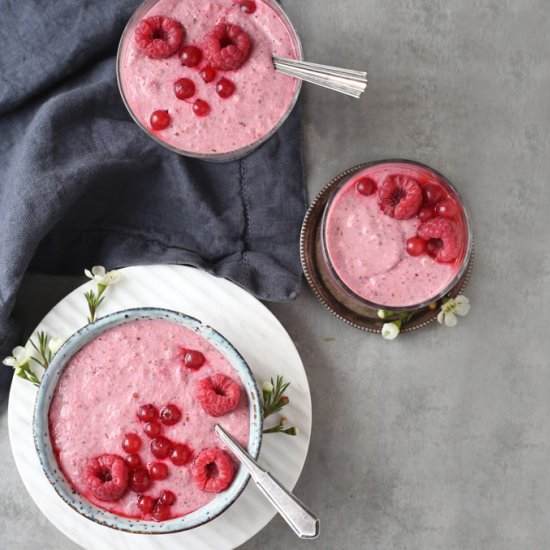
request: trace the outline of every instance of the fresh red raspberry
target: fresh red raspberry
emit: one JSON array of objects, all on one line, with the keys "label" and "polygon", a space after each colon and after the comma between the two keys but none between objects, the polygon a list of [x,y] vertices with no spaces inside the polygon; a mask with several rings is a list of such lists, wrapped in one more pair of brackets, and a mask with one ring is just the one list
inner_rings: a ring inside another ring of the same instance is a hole
[{"label": "fresh red raspberry", "polygon": [[174,445],[170,455],[170,459],[174,465],[178,466],[182,466],[188,463],[192,459],[193,451],[188,445],[179,443]]},{"label": "fresh red raspberry", "polygon": [[449,262],[457,258],[461,254],[463,237],[460,228],[454,221],[440,217],[436,217],[421,224],[418,230],[418,235],[428,242],[427,248],[429,253],[434,254],[435,259],[439,262]]},{"label": "fresh red raspberry", "polygon": [[152,462],[148,467],[150,477],[154,480],[163,480],[167,478],[169,474],[169,468],[165,463],[161,462]]},{"label": "fresh red raspberry", "polygon": [[137,414],[139,419],[144,422],[149,422],[153,421],[157,418],[158,414],[158,410],[154,405],[150,404],[146,404],[139,407]]},{"label": "fresh red raspberry", "polygon": [[423,200],[421,188],[416,180],[407,176],[396,175],[387,177],[378,187],[378,204],[383,213],[391,217],[398,219],[408,219],[414,216],[419,210]]},{"label": "fresh red raspberry", "polygon": [[156,501],[153,497],[144,495],[143,495],[138,498],[137,502],[137,506],[142,512],[147,513],[151,513],[155,507]]},{"label": "fresh red raspberry", "polygon": [[143,493],[150,487],[151,483],[151,479],[149,473],[145,467],[141,466],[135,469],[130,473],[128,485],[131,491],[138,493]]},{"label": "fresh red raspberry", "polygon": [[240,389],[237,383],[230,378],[220,373],[215,374],[204,378],[199,381],[197,388],[197,397],[203,408],[209,415],[217,417],[225,414],[237,408],[240,398]]},{"label": "fresh red raspberry", "polygon": [[124,493],[128,487],[129,469],[121,456],[109,454],[104,454],[88,460],[82,471],[82,478],[87,487],[91,490],[95,497],[101,500],[108,501],[118,500]]},{"label": "fresh red raspberry", "polygon": [[180,48],[185,36],[185,29],[180,23],[170,18],[162,16],[152,16],[142,20],[135,31],[135,40],[149,58],[158,59],[168,58],[177,52]]},{"label": "fresh red raspberry", "polygon": [[191,474],[196,485],[203,491],[208,492],[218,493],[225,490],[230,486],[234,476],[235,470],[234,464],[228,453],[218,448],[210,448],[201,450],[193,465]]},{"label": "fresh red raspberry", "polygon": [[203,52],[213,68],[225,71],[238,69],[246,60],[250,54],[251,46],[250,36],[239,26],[230,24],[220,23],[213,28],[204,38],[203,43]]}]

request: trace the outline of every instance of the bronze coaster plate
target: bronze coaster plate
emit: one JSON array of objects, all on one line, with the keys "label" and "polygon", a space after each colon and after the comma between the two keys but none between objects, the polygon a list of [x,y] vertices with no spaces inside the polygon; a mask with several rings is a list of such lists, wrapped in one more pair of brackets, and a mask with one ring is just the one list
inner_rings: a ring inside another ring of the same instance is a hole
[{"label": "bronze coaster plate", "polygon": [[[300,242],[300,250],[302,267],[307,281],[316,296],[327,309],[341,320],[360,330],[373,333],[380,333],[383,325],[387,320],[379,319],[373,310],[352,300],[333,283],[332,278],[322,257],[321,242],[322,220],[325,206],[330,197],[332,192],[344,179],[368,166],[371,163],[363,163],[347,170],[333,179],[322,189],[308,209],[302,226]],[[401,333],[410,332],[424,327],[435,321],[440,309],[440,303],[436,303],[415,313],[401,328]],[[463,275],[447,296],[454,297],[463,292],[469,280],[473,265],[474,254],[472,249],[469,264]]]}]

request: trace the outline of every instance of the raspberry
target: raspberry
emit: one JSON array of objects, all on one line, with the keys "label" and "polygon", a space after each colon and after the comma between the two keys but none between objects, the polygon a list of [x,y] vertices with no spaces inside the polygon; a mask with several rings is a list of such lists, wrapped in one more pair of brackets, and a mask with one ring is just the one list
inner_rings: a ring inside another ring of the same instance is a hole
[{"label": "raspberry", "polygon": [[163,480],[167,478],[169,474],[169,470],[167,465],[162,462],[152,462],[148,468],[150,477],[154,480]]},{"label": "raspberry", "polygon": [[356,183],[356,191],[360,194],[366,196],[372,195],[376,190],[376,184],[371,178],[365,177],[360,179]]},{"label": "raspberry", "polygon": [[85,465],[82,472],[82,479],[87,486],[98,499],[106,501],[111,501],[118,500],[124,493],[128,486],[129,469],[123,459],[118,455],[104,454],[97,457],[90,459]]},{"label": "raspberry", "polygon": [[235,469],[234,464],[228,453],[218,448],[210,448],[201,450],[193,465],[191,475],[196,485],[205,492],[209,492],[218,493],[228,488],[233,480]]},{"label": "raspberry", "polygon": [[186,464],[191,460],[193,453],[192,449],[188,445],[184,444],[175,444],[172,450],[170,455],[170,459],[174,465],[178,466],[182,466]]},{"label": "raspberry", "polygon": [[161,422],[165,425],[173,425],[177,423],[181,419],[182,415],[181,411],[176,405],[172,404],[168,404],[162,408],[160,412],[160,418]]},{"label": "raspberry", "polygon": [[203,408],[209,415],[217,417],[232,411],[238,406],[240,398],[240,389],[237,383],[230,378],[220,373],[217,373],[212,376],[206,377],[200,380],[197,387],[197,397]]},{"label": "raspberry", "polygon": [[143,19],[135,31],[135,40],[149,58],[158,59],[168,58],[177,52],[180,48],[185,36],[185,29],[180,23],[170,18],[162,16],[154,16]]},{"label": "raspberry", "polygon": [[452,221],[441,217],[437,217],[421,224],[418,230],[418,235],[428,242],[427,248],[430,255],[434,255],[435,259],[439,262],[448,262],[457,258],[462,250],[462,234],[458,225]]},{"label": "raspberry", "polygon": [[378,186],[378,203],[383,213],[389,216],[400,220],[404,219],[408,219],[417,214],[422,202],[422,191],[417,181],[407,176],[396,175],[387,178]]},{"label": "raspberry", "polygon": [[153,497],[144,495],[143,495],[138,498],[137,502],[137,506],[142,512],[146,513],[150,513],[153,511],[156,501]]},{"label": "raspberry", "polygon": [[233,95],[235,91],[235,84],[227,78],[223,78],[219,80],[216,86],[216,92],[222,99],[226,99]]},{"label": "raspberry", "polygon": [[154,405],[150,404],[146,404],[141,406],[138,410],[137,414],[139,419],[144,422],[150,422],[156,419],[158,415],[158,410]]},{"label": "raspberry", "polygon": [[143,493],[150,487],[151,483],[151,478],[146,468],[141,466],[137,468],[132,471],[129,477],[129,486],[132,491],[138,493]]},{"label": "raspberry", "polygon": [[248,34],[240,27],[236,25],[220,23],[213,28],[204,38],[203,43],[203,49],[204,55],[215,69],[226,71],[238,69],[246,60],[250,54],[251,46],[251,42]]},{"label": "raspberry", "polygon": [[201,367],[205,362],[205,358],[203,354],[199,351],[195,350],[189,350],[181,347],[181,353],[185,366],[192,369],[197,369]]}]

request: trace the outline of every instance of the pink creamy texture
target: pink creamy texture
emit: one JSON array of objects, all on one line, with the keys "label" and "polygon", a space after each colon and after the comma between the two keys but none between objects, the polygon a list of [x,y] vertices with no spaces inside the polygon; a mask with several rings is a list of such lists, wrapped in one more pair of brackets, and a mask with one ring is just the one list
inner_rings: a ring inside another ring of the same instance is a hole
[{"label": "pink creamy texture", "polygon": [[[190,330],[172,322],[160,320],[134,321],[109,330],[88,344],[71,359],[60,379],[50,408],[49,417],[52,441],[58,452],[58,462],[71,484],[82,494],[96,505],[119,515],[142,518],[143,514],[136,506],[137,494],[128,490],[119,501],[107,502],[96,499],[81,480],[81,467],[86,460],[104,453],[126,456],[121,444],[124,434],[134,432],[140,436],[143,444],[139,452],[143,464],[155,461],[166,462],[170,473],[166,480],[153,482],[146,494],[156,498],[164,488],[175,493],[177,499],[171,510],[172,517],[185,515],[203,506],[217,496],[197,489],[190,475],[192,461],[184,466],[174,466],[168,458],[162,461],[154,457],[149,450],[150,439],[142,432],[143,425],[136,416],[139,405],[152,403],[159,409],[168,402],[177,405],[183,412],[183,419],[174,426],[163,426],[163,435],[172,441],[186,443],[197,453],[204,448],[223,447],[214,431],[214,424],[219,423],[244,446],[248,447],[249,431],[249,413],[247,396],[238,375],[224,357],[202,337]],[[241,386],[241,400],[237,409],[221,417],[215,418],[208,415],[195,398],[196,384],[202,378],[217,372],[229,376]],[[198,371],[190,370],[182,365],[179,353],[179,346],[199,350],[206,356],[206,362]]]},{"label": "pink creamy texture", "polygon": [[414,258],[406,252],[406,239],[416,236],[420,222],[416,217],[406,220],[397,220],[383,213],[377,203],[377,195],[363,196],[356,191],[355,184],[360,178],[368,176],[378,184],[390,175],[404,174],[415,178],[422,184],[435,176],[426,170],[412,165],[396,164],[384,164],[369,167],[352,178],[338,193],[332,203],[326,219],[325,236],[326,247],[332,265],[342,282],[359,296],[382,307],[404,307],[416,305],[436,296],[450,284],[460,268],[460,262],[440,264],[426,254]]},{"label": "pink creamy texture", "polygon": [[[168,16],[182,23],[186,31],[185,45],[195,45],[200,47],[204,36],[219,22],[237,24],[249,34],[252,42],[252,50],[249,58],[237,71],[218,71],[214,81],[206,84],[201,78],[198,67],[190,68],[182,66],[177,56],[159,60],[149,59],[134,41],[134,27],[129,30],[122,50],[121,79],[124,94],[135,116],[148,128],[151,113],[157,109],[168,110],[173,122],[168,128],[156,133],[160,139],[177,148],[191,152],[205,154],[229,152],[251,145],[273,129],[287,111],[293,99],[295,79],[275,72],[272,62],[272,55],[295,58],[296,54],[288,31],[278,14],[261,0],[256,0],[257,10],[252,14],[244,14],[234,0],[160,0],[144,17],[159,15]],[[178,100],[173,91],[174,82],[183,77],[191,79],[196,87],[196,94],[187,101]],[[223,99],[216,94],[216,84],[221,77],[229,78],[237,87],[231,98]],[[209,116],[199,117],[193,113],[192,104],[199,98],[209,103],[211,110]],[[199,67],[207,62],[204,58]]]}]

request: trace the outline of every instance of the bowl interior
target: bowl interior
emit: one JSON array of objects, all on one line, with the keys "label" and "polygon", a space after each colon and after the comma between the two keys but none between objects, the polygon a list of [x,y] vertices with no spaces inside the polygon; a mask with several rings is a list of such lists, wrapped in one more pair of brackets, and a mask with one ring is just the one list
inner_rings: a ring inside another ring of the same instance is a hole
[{"label": "bowl interior", "polygon": [[50,405],[58,382],[67,363],[81,348],[107,330],[125,323],[141,320],[167,320],[181,325],[196,332],[204,338],[224,356],[239,376],[245,388],[249,400],[250,432],[247,452],[256,459],[259,454],[262,437],[263,422],[258,388],[249,367],[235,348],[220,334],[212,328],[189,316],[174,311],[152,308],[139,308],[119,312],[103,317],[79,330],[68,339],[54,357],[45,373],[39,388],[35,407],[33,427],[35,444],[40,461],[47,477],[63,500],[74,509],[87,518],[100,524],[117,529],[137,533],[159,534],[187,530],[203,524],[213,519],[227,509],[243,491],[250,477],[244,468],[239,469],[229,489],[221,493],[208,504],[185,516],[161,522],[147,521],[119,516],[97,507],[76,491],[71,485],[59,468],[51,442],[48,418]]}]

